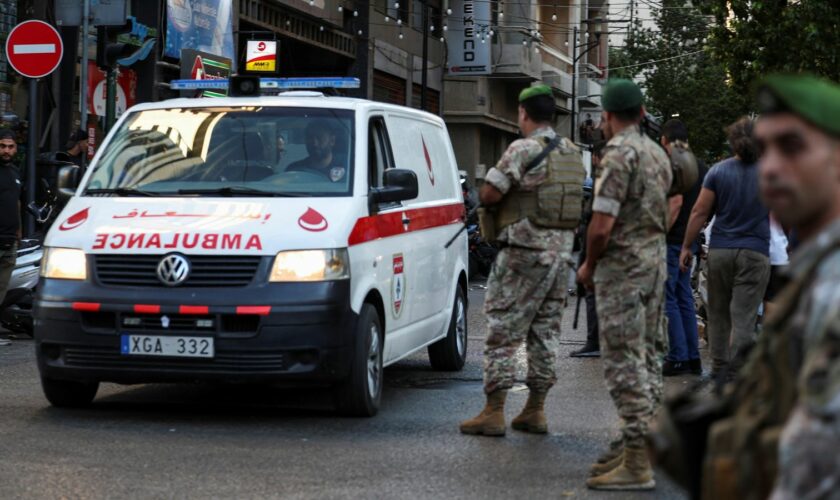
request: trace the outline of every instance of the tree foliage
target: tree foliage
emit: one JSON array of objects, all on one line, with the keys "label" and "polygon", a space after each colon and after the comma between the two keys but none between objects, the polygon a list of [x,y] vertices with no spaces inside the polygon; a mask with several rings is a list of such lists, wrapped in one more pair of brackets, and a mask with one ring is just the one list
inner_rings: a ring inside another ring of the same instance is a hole
[{"label": "tree foliage", "polygon": [[741,93],[746,94],[752,91],[755,83],[761,76],[774,72],[811,72],[840,82],[840,3],[836,0],[701,0],[697,3],[703,12],[711,16],[715,22],[709,33],[709,46],[715,59],[724,65],[734,87]]},{"label": "tree foliage", "polygon": [[677,115],[688,127],[692,147],[696,154],[707,161],[717,159],[726,152],[724,127],[733,122],[745,111],[747,100],[729,84],[725,67],[713,57],[705,42],[710,33],[709,19],[686,0],[664,0],[661,7],[653,10],[655,28],[644,28],[638,23],[634,26],[624,48],[615,50],[610,55],[610,67],[637,65],[615,71],[611,75],[636,79],[645,91],[647,110],[664,121]]}]

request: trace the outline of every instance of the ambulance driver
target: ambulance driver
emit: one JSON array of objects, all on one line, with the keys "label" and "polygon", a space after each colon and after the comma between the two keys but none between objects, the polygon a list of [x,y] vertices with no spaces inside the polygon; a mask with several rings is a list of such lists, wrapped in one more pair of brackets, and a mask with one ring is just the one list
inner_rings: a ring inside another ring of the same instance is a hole
[{"label": "ambulance driver", "polygon": [[345,177],[346,171],[345,167],[339,164],[335,157],[334,150],[336,143],[336,132],[332,125],[326,120],[316,120],[307,125],[305,134],[306,138],[307,157],[291,164],[286,170],[288,172],[297,171],[317,173],[327,177],[333,182],[342,181]]}]

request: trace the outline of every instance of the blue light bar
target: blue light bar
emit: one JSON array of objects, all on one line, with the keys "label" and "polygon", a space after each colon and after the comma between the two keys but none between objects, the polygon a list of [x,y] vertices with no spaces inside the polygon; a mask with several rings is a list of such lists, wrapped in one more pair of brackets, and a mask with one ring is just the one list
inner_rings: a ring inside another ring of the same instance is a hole
[{"label": "blue light bar", "polygon": [[[358,78],[344,77],[325,77],[323,78],[260,78],[260,89],[267,89],[284,90],[329,88],[338,89],[360,89],[360,82]],[[229,79],[192,80],[188,79],[172,80],[169,87],[174,90],[194,90],[227,89],[229,85]]]}]

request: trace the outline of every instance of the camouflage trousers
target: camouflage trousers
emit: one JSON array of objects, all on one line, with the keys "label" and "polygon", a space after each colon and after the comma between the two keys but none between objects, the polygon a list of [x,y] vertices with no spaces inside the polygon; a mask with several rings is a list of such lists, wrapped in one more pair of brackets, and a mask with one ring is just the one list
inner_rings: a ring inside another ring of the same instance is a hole
[{"label": "camouflage trousers", "polygon": [[566,291],[571,261],[572,233],[568,232],[561,249],[543,251],[512,247],[505,248],[499,254],[489,277],[485,305],[485,311],[488,321],[488,332],[484,354],[484,389],[486,393],[510,389],[514,383],[517,364],[516,353],[522,342],[526,342],[527,370],[527,386],[534,391],[547,391],[556,383],[555,366],[556,351],[566,299]]},{"label": "camouflage trousers", "polygon": [[664,314],[664,285],[667,275],[665,255],[663,250],[661,264],[649,266],[645,269],[636,269],[631,272],[611,268],[599,263],[595,275],[596,306],[600,332],[600,343],[607,387],[622,421],[622,432],[624,444],[631,447],[641,447],[648,432],[648,426],[661,404],[663,393],[662,361],[668,350],[666,318]]}]

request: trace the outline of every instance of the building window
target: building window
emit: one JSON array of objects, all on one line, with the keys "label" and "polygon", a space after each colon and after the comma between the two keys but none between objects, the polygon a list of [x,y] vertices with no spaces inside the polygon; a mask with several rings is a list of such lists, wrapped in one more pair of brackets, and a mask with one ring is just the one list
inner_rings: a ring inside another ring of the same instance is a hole
[{"label": "building window", "polygon": [[[375,9],[379,12],[386,15],[393,20],[400,19],[404,22],[408,22],[409,12],[408,3],[412,0],[403,0],[399,1],[395,0],[376,0],[375,5]],[[400,5],[397,9],[396,5]]]},{"label": "building window", "polygon": [[[440,95],[438,91],[427,87],[426,91],[427,103],[427,111],[433,114],[440,115],[440,110],[439,104],[440,100]],[[412,98],[411,107],[418,109],[421,109],[421,84],[413,84],[412,91]]]},{"label": "building window", "polygon": [[[425,0],[412,0],[411,27],[419,31],[423,30],[423,8],[424,4],[429,5],[429,27],[432,36],[438,36],[437,34],[442,32],[443,19],[441,9],[438,3]],[[434,32],[430,29],[434,27]]]},{"label": "building window", "polygon": [[374,77],[373,100],[388,103],[402,105],[406,105],[406,83],[405,79],[378,70],[374,70]]}]

